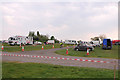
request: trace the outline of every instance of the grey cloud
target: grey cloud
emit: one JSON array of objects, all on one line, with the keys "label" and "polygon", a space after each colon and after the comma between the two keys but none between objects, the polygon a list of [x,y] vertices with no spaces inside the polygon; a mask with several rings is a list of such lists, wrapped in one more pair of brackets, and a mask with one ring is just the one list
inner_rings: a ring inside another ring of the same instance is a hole
[{"label": "grey cloud", "polygon": [[[47,34],[48,33],[52,33],[49,35],[55,35],[57,38],[62,39],[86,39],[86,40],[88,39],[88,35],[85,34],[89,34],[93,33],[95,37],[96,35],[94,34],[99,33],[97,34],[109,32],[114,29],[116,30],[117,28],[117,13],[116,8],[117,10],[116,3],[76,3],[77,2],[69,3],[64,2],[54,3],[45,3],[41,2],[37,3],[31,3],[27,2],[29,3],[17,3],[5,4],[2,6],[6,6],[11,12],[12,13],[7,13],[4,9],[3,12],[5,13],[4,16],[14,16],[14,21],[16,22],[14,26],[5,20],[4,21],[4,28],[9,28],[10,27],[14,28],[19,29],[19,33],[11,32],[13,31],[8,31],[9,35],[8,35],[6,35],[6,38],[10,35],[13,34],[20,34],[25,35],[27,34],[29,30],[41,30],[39,31]],[[49,29],[48,25],[51,25],[58,30],[59,27],[60,31],[56,32],[54,29],[50,31],[45,31],[45,29]],[[67,25],[68,27],[66,30],[62,29],[61,29],[63,25]],[[12,6],[16,4],[16,7]],[[114,7],[110,9],[109,9],[110,7]],[[4,29],[4,33],[6,32]],[[114,12],[114,13],[112,12],[113,10]]]}]

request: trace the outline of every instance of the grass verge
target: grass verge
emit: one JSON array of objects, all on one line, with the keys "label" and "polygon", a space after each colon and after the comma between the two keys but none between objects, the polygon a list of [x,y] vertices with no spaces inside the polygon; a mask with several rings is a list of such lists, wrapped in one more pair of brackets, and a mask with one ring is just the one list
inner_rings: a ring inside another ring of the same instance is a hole
[{"label": "grass verge", "polygon": [[[3,51],[8,52],[15,52],[22,51],[22,47],[16,46],[6,46],[5,44],[4,49]],[[37,50],[41,50],[42,49],[42,45],[35,45],[37,46],[30,45],[26,45],[24,48],[25,51],[30,51]],[[53,45],[44,45],[44,49],[52,49],[53,47]],[[54,48],[60,48],[60,46],[57,42],[55,45],[54,43]],[[70,45],[66,45],[65,43],[64,47],[68,46],[72,46]]]},{"label": "grass verge", "polygon": [[[114,78],[114,72],[113,70],[105,69],[90,68],[86,68],[80,67],[82,68],[76,67],[61,66],[57,65],[46,64],[38,63],[25,63],[9,62],[3,62],[2,65],[2,73],[3,71],[2,76],[4,78]],[[116,71],[116,76],[118,79],[118,71]]]}]

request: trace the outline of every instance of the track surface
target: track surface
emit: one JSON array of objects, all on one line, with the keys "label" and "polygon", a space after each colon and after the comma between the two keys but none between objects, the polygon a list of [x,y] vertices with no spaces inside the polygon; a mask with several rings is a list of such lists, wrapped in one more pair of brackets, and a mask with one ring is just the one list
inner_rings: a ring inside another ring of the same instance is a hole
[{"label": "track surface", "polygon": [[[112,69],[114,69],[114,65],[110,63],[101,63],[95,62],[97,63],[93,62],[86,62],[78,61],[66,60],[58,59],[60,60],[55,59],[43,58],[38,58],[24,57],[6,56],[2,56],[2,61],[13,61],[28,62],[41,63],[45,63],[58,65],[69,66],[85,67],[101,68]],[[42,56],[57,57],[67,58],[80,59],[87,59],[91,60],[104,61],[112,62],[116,61],[117,63],[117,70],[118,68],[118,61],[117,59],[113,59],[99,58],[95,58],[79,57],[67,56],[55,54],[55,51],[58,50],[65,49],[65,47],[63,48],[58,48],[43,50],[36,51],[32,51],[16,52],[11,52],[13,53],[9,52],[1,52],[4,54],[18,54],[29,55]]]}]

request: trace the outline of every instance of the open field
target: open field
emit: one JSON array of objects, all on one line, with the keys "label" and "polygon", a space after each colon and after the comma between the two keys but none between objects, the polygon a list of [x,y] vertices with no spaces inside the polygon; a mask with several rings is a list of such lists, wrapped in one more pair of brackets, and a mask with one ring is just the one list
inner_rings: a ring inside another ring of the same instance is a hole
[{"label": "open field", "polygon": [[[2,72],[3,70],[2,77],[5,78],[114,78],[114,71],[112,70],[106,69],[90,68],[86,68],[80,67],[82,68],[76,67],[69,67],[65,66],[53,65],[49,64],[33,63],[27,63],[11,62],[3,62],[2,65]],[[116,71],[116,77],[118,77],[118,71]]]},{"label": "open field", "polygon": [[11,46],[9,44],[5,43],[0,43],[3,44],[5,46]]},{"label": "open field", "polygon": [[118,59],[118,46],[117,45],[113,45],[113,46],[112,50],[104,50],[100,47],[96,47],[95,50],[90,52],[88,56],[85,54],[88,52],[84,51],[74,51],[74,49],[72,48],[69,49],[69,53],[67,55],[66,53],[66,49],[56,51],[57,54],[68,56],[72,56],[85,57],[92,57],[105,58],[113,58]]},{"label": "open field", "polygon": [[[2,51],[9,52],[15,52],[22,51],[22,47],[16,46],[10,46],[7,44],[3,44],[4,46],[4,50]],[[24,47],[25,51],[41,50],[42,49],[42,45],[34,45],[36,46],[31,45],[27,45]],[[44,49],[52,49],[53,47],[53,45],[46,45],[45,44]],[[54,48],[60,48],[60,47],[59,43],[55,43],[57,44],[54,44]],[[65,43],[64,47],[68,46],[72,46],[70,45],[66,45]]]}]

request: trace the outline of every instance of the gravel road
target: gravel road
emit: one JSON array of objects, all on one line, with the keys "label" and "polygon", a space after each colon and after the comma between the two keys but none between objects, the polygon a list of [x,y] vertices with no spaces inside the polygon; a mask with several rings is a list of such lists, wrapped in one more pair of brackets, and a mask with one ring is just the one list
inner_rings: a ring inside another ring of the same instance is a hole
[{"label": "gravel road", "polygon": [[[41,63],[45,63],[58,65],[69,66],[85,67],[101,68],[110,69],[114,69],[114,65],[110,63],[104,63],[92,62],[88,62],[84,61],[86,62],[81,61],[77,61],[67,60],[58,59],[57,61],[57,59],[41,58],[37,58],[25,57],[9,56],[2,56],[2,61],[13,61],[28,62]],[[95,58],[81,57],[67,56],[56,54],[55,53],[56,49],[57,50],[65,49],[65,47],[63,48],[57,48],[44,50],[32,51],[16,52],[1,52],[4,54],[18,54],[29,55],[42,56],[57,57],[67,58],[80,59],[86,59],[90,60],[105,61],[112,62],[116,61],[117,62],[117,66],[116,69],[118,69],[118,64],[119,64],[118,61],[118,59],[114,59],[100,58]]]}]

